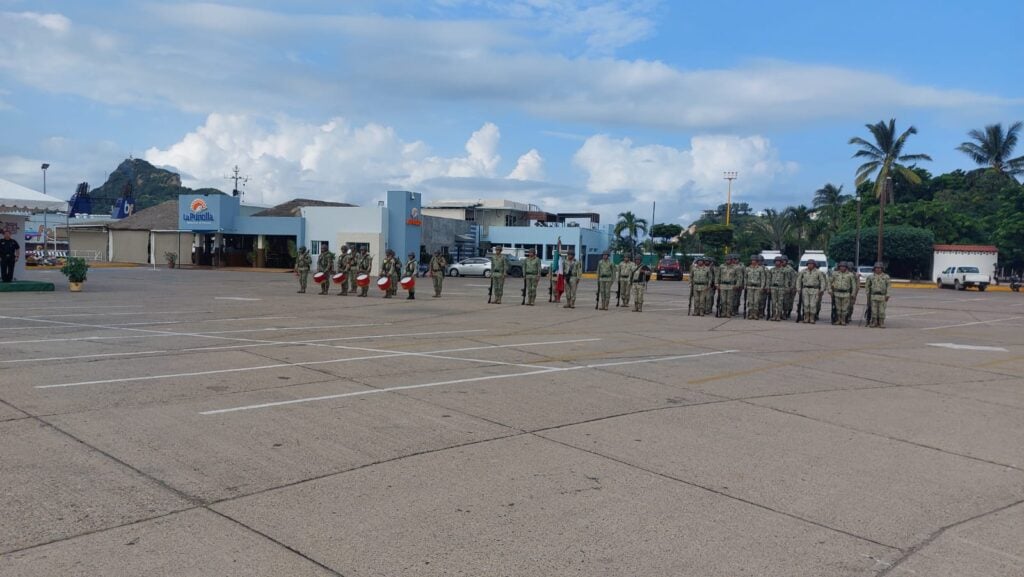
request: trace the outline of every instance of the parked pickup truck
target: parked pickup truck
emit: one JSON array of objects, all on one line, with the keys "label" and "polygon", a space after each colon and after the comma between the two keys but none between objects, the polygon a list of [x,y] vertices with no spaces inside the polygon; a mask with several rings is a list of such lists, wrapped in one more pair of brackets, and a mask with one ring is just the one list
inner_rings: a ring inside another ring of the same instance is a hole
[{"label": "parked pickup truck", "polygon": [[939,288],[947,287],[948,286],[958,290],[964,290],[968,287],[977,287],[979,291],[985,291],[992,280],[989,275],[981,273],[977,267],[969,266],[951,266],[942,271],[936,281]]}]

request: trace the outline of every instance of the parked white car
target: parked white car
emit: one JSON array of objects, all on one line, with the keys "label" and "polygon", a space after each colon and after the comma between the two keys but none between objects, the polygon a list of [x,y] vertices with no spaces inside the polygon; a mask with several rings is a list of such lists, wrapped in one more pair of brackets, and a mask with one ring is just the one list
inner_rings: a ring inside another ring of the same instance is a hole
[{"label": "parked white car", "polygon": [[869,266],[862,265],[857,268],[856,272],[858,276],[860,286],[865,286],[867,279],[873,275],[873,267]]},{"label": "parked white car", "polygon": [[969,287],[977,287],[979,291],[985,291],[992,280],[989,275],[981,273],[978,267],[970,266],[951,266],[942,271],[936,281],[939,288],[948,287],[952,287],[957,290],[964,290]]}]

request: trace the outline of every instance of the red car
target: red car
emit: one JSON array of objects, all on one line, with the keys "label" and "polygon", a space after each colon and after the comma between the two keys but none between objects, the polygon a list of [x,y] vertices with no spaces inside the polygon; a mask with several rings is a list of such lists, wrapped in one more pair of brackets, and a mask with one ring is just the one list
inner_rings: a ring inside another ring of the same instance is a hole
[{"label": "red car", "polygon": [[658,262],[656,270],[656,278],[659,280],[663,280],[669,278],[681,281],[683,278],[683,274],[682,269],[678,260],[670,257],[665,257]]}]

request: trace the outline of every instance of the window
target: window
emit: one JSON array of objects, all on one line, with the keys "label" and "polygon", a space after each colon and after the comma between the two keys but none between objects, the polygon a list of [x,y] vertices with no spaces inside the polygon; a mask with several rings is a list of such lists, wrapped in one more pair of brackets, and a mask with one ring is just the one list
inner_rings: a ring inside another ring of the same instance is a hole
[{"label": "window", "polygon": [[321,243],[327,241],[321,241],[315,240],[311,242],[311,247],[310,251],[311,255],[318,255],[320,252]]}]

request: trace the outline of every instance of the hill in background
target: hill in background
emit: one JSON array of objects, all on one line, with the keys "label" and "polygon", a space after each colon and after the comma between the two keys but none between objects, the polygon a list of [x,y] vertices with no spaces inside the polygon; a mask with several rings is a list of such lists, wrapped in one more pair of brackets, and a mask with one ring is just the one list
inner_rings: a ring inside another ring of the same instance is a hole
[{"label": "hill in background", "polygon": [[181,185],[180,175],[165,169],[159,168],[142,159],[125,159],[110,175],[104,184],[91,190],[90,195],[93,201],[93,211],[99,213],[109,213],[117,199],[121,197],[126,183],[131,181],[134,187],[135,211],[151,207],[169,200],[176,200],[180,194],[225,194],[221,191],[213,188],[192,189]]}]

